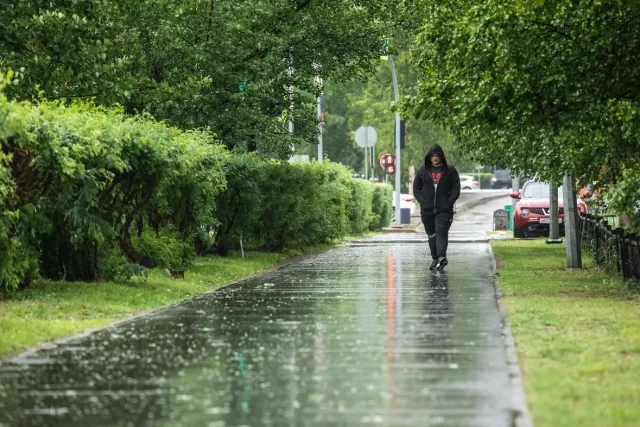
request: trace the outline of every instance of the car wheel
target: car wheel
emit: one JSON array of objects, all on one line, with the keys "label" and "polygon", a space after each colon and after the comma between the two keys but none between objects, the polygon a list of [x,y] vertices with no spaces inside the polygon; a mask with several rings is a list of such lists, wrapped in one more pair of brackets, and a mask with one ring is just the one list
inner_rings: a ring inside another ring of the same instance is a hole
[{"label": "car wheel", "polygon": [[523,232],[521,228],[518,228],[514,227],[513,232],[514,237],[517,238],[521,238],[525,237]]},{"label": "car wheel", "polygon": [[464,187],[461,189],[466,190],[471,190],[471,187]]}]

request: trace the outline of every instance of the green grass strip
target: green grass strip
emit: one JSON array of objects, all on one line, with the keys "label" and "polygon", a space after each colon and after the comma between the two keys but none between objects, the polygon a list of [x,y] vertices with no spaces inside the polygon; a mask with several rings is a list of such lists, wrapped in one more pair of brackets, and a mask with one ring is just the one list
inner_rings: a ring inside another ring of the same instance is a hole
[{"label": "green grass strip", "polygon": [[515,339],[529,406],[536,427],[578,426],[585,427],[640,426],[640,297],[624,284],[620,277],[604,273],[594,265],[589,254],[583,253],[584,269],[580,271],[566,271],[565,245],[546,245],[543,239],[525,240],[493,241],[492,245],[497,258],[499,280]]},{"label": "green grass strip", "polygon": [[[89,328],[104,326],[132,314],[167,305],[237,281],[257,275],[278,265],[283,260],[302,253],[298,251],[289,251],[283,254],[255,252],[245,252],[245,259],[238,253],[233,253],[228,257],[211,256],[197,259],[185,272],[185,280],[174,279],[159,269],[151,270],[147,282],[131,283],[98,282],[88,283],[38,280],[26,289],[0,302],[0,356],[12,355],[38,344],[81,332]],[[334,245],[325,245],[307,249],[312,250],[325,249]]]}]

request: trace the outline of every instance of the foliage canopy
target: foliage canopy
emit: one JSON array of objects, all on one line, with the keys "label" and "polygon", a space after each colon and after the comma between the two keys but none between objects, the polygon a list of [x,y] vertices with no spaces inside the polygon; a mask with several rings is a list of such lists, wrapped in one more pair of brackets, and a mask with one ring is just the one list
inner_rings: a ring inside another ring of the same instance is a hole
[{"label": "foliage canopy", "polygon": [[[11,2],[0,10],[0,69],[16,69],[15,83],[7,91],[9,98],[24,99],[40,96],[50,99],[92,98],[102,105],[122,104],[128,113],[146,111],[183,129],[209,127],[228,148],[244,151],[258,151],[270,157],[288,158],[292,142],[312,141],[316,133],[315,102],[312,95],[317,91],[312,79],[317,75],[336,82],[349,80],[370,73],[378,60],[381,38],[395,29],[404,14],[404,2],[387,2],[380,0],[247,0],[148,0],[129,2],[110,0],[66,0],[52,3],[32,2]],[[294,119],[296,132],[288,134],[286,120],[274,119],[283,111]],[[291,84],[296,88],[291,112],[288,88]]]},{"label": "foliage canopy", "polygon": [[537,174],[540,178],[557,180],[568,171],[584,183],[598,182],[607,192],[610,204],[620,212],[633,212],[640,198],[637,188],[640,181],[640,49],[640,10],[628,2],[615,1],[603,2],[563,0],[526,2],[521,0],[475,2],[464,0],[423,3],[424,23],[418,38],[419,46],[413,53],[422,78],[419,93],[407,103],[414,114],[447,124],[470,155],[485,165],[494,163],[530,175]]}]

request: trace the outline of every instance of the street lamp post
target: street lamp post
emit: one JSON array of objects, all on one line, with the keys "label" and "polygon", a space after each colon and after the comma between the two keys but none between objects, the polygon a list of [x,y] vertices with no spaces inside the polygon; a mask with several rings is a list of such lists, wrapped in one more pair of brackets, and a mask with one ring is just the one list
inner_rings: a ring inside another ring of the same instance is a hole
[{"label": "street lamp post", "polygon": [[[400,198],[401,180],[401,160],[400,121],[400,115],[398,111],[395,112],[395,151],[396,155],[395,176],[395,204],[396,208],[395,219],[395,226],[400,228],[401,224]],[[392,76],[394,91],[394,97],[397,105],[399,102],[399,90],[396,71],[392,55],[388,55]]]},{"label": "street lamp post", "polygon": [[320,91],[318,98],[317,113],[319,125],[318,148],[318,161],[321,162],[323,161],[323,136],[324,114],[324,108],[323,104],[324,100],[324,95],[322,91],[323,79],[317,76],[316,81]]}]

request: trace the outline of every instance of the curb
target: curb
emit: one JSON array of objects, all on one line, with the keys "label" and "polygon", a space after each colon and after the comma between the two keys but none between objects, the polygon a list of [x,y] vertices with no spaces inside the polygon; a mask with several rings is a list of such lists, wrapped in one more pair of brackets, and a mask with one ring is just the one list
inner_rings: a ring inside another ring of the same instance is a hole
[{"label": "curb", "polygon": [[495,255],[489,244],[489,251],[491,262],[491,268],[494,273],[493,278],[493,283],[496,296],[496,300],[500,314],[502,323],[502,333],[504,340],[509,375],[512,387],[512,395],[511,399],[512,407],[512,425],[515,427],[534,427],[533,423],[526,400],[525,393],[521,371],[516,350],[516,346],[506,309],[503,302],[502,294],[496,274],[497,270],[497,265]]},{"label": "curb", "polygon": [[381,229],[381,232],[386,233],[414,233],[417,227],[411,227],[413,228],[405,227],[396,228],[392,227],[385,227]]},{"label": "curb", "polygon": [[[231,287],[235,286],[239,286],[248,281],[264,275],[273,271],[279,270],[289,265],[315,253],[320,253],[332,248],[316,251],[312,251],[307,254],[297,255],[286,259],[274,266],[253,276],[244,278],[221,286],[183,299],[166,305],[152,308],[139,312],[126,314],[122,317],[112,322],[100,327],[90,328],[76,334],[63,337],[50,341],[46,341],[35,345],[18,353],[4,356],[0,356],[0,365],[8,363],[18,363],[22,360],[42,350],[49,350],[103,331],[121,326],[138,320],[142,318],[149,317],[163,310],[171,308],[187,301]],[[0,427],[4,426],[0,422]]]}]

